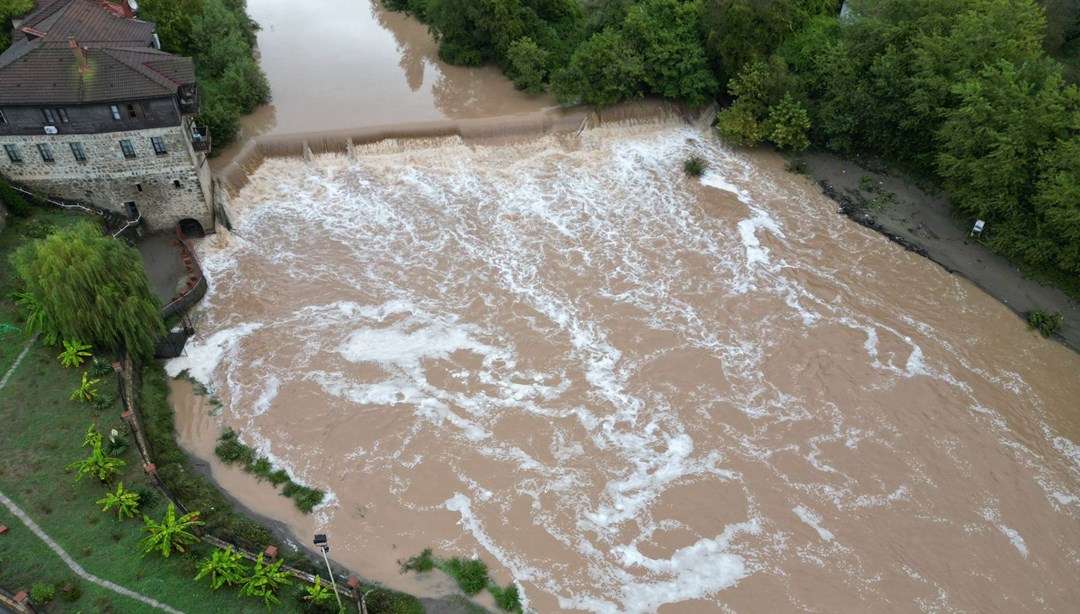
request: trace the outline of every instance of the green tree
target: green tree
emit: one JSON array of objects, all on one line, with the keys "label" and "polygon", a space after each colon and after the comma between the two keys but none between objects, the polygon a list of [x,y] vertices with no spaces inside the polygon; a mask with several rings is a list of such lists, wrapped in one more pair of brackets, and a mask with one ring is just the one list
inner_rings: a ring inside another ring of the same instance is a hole
[{"label": "green tree", "polygon": [[96,425],[90,424],[82,447],[91,447],[91,454],[88,458],[68,465],[64,470],[78,469],[75,480],[79,481],[84,475],[90,475],[107,484],[117,475],[121,474],[120,467],[125,466],[126,462],[120,459],[107,456],[102,449],[102,436],[96,429]]},{"label": "green tree", "polygon": [[75,341],[68,341],[63,341],[64,351],[57,356],[63,367],[80,367],[85,360],[93,355],[88,351],[92,346]]},{"label": "green tree", "polygon": [[156,343],[165,333],[160,304],[149,287],[139,252],[120,241],[102,236],[96,225],[84,223],[69,231],[58,232],[21,248],[13,257],[16,270],[35,306],[44,315],[35,319],[46,338],[81,339],[101,348],[115,349],[124,348],[138,357],[151,357]]},{"label": "green tree", "polygon": [[686,1],[676,0],[645,0],[628,12],[622,31],[628,40],[641,54],[644,71],[644,80],[652,92],[669,98],[684,99],[693,107],[703,106],[715,96],[719,89],[718,83],[709,68],[698,27],[702,6],[701,0]]},{"label": "green tree", "polygon": [[[1050,265],[1074,274],[1080,273],[1080,137],[1060,138],[1043,159],[1032,205],[1040,222],[1036,236],[1038,242],[1025,251],[1024,257],[1033,262]],[[1073,130],[1080,130],[1080,116],[1073,119]]]},{"label": "green tree", "polygon": [[34,5],[32,0],[0,0],[0,24],[4,24],[4,28],[0,28],[0,50],[5,49],[11,45],[11,30],[10,26],[12,18],[24,15],[32,10]]},{"label": "green tree", "polygon": [[542,91],[548,72],[547,64],[550,54],[545,50],[541,48],[529,37],[524,37],[511,44],[508,54],[509,68],[506,74],[514,81],[515,87],[531,94],[536,94]]},{"label": "green tree", "polygon": [[232,586],[241,584],[247,576],[248,567],[242,554],[233,551],[231,544],[226,550],[216,549],[211,556],[201,562],[199,570],[194,580],[200,580],[205,577],[209,577],[213,591],[224,585]]},{"label": "green tree", "polygon": [[145,530],[150,534],[139,544],[143,549],[143,555],[158,549],[165,558],[169,557],[174,549],[179,552],[185,552],[187,546],[198,541],[197,537],[191,532],[194,528],[206,524],[198,519],[199,511],[194,511],[177,518],[174,504],[170,502],[164,517],[160,523],[155,521],[148,516],[144,515]]},{"label": "green tree", "polygon": [[241,590],[241,594],[262,600],[269,610],[272,605],[280,603],[277,593],[283,586],[291,584],[288,573],[280,570],[283,560],[280,559],[269,565],[263,565],[264,554],[260,553],[249,576],[244,580]]},{"label": "green tree", "polygon": [[590,38],[575,50],[568,66],[556,73],[552,82],[552,89],[557,99],[563,103],[579,103],[599,107],[607,106],[643,95],[644,65],[641,56],[624,38],[620,33],[612,29],[606,29]]},{"label": "green tree", "polygon": [[116,509],[118,520],[123,520],[124,517],[133,518],[138,509],[140,496],[136,493],[124,490],[123,482],[120,482],[115,493],[109,493],[104,497],[95,503],[103,505],[102,511],[108,511],[114,508]]},{"label": "green tree", "polygon": [[785,94],[784,98],[777,104],[770,107],[764,128],[768,139],[781,148],[800,152],[810,146],[808,135],[810,127],[810,121],[806,110],[789,94]]},{"label": "green tree", "polygon": [[83,372],[80,386],[71,394],[70,399],[89,403],[93,402],[98,393],[96,386],[100,381],[98,378],[90,379],[87,372]]}]

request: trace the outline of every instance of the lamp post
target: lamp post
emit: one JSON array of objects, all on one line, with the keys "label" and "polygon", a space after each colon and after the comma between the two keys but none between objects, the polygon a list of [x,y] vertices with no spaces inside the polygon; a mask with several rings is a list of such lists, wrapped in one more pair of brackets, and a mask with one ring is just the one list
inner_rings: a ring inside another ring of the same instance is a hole
[{"label": "lamp post", "polygon": [[335,597],[340,611],[343,607],[340,599],[340,595],[336,589],[336,583],[334,577],[328,558],[329,547],[327,541],[327,536],[324,534],[314,534],[314,545],[318,547],[322,552],[331,581]]}]

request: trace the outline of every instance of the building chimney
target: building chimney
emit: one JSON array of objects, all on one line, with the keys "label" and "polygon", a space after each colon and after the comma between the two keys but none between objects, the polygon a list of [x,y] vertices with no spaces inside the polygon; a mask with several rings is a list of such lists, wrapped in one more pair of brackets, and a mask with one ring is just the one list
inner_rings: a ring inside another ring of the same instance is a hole
[{"label": "building chimney", "polygon": [[120,0],[119,3],[124,17],[128,19],[133,19],[135,15],[134,11],[138,8],[136,3],[132,0]]},{"label": "building chimney", "polygon": [[74,54],[79,67],[77,72],[84,74],[89,72],[89,66],[82,48],[80,48],[74,37],[69,37],[69,45]]}]

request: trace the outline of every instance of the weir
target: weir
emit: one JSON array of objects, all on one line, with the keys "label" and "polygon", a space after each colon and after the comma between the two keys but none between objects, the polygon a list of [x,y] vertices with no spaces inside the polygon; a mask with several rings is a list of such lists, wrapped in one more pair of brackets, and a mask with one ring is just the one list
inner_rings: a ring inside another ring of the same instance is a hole
[{"label": "weir", "polygon": [[[250,175],[256,171],[267,157],[292,157],[308,159],[312,156],[330,153],[354,154],[356,148],[385,141],[412,141],[456,137],[473,144],[495,144],[559,134],[579,134],[582,130],[612,122],[628,123],[655,122],[676,118],[695,123],[714,116],[713,106],[697,112],[677,103],[656,99],[647,99],[599,110],[580,107],[550,109],[539,113],[523,114],[476,119],[443,120],[364,127],[350,129],[257,136],[247,141],[229,164],[215,174],[215,205],[227,208],[228,199],[236,196],[249,182]],[[217,196],[223,190],[228,193]]]}]

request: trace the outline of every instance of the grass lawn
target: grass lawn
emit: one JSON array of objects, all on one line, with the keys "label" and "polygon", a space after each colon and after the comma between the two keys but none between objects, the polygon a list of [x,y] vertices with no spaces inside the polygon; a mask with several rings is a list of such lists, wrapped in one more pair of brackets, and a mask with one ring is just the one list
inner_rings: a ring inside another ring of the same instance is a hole
[{"label": "grass lawn", "polygon": [[[88,572],[187,612],[266,612],[265,606],[251,597],[240,598],[235,589],[210,590],[208,581],[194,582],[197,563],[213,550],[200,542],[190,554],[175,554],[166,560],[156,552],[143,556],[138,544],[145,535],[141,519],[118,522],[114,514],[104,512],[94,503],[121,481],[129,491],[150,485],[133,446],[120,456],[128,463],[111,488],[88,476],[78,483],[64,467],[89,455],[89,449],[81,447],[88,427],[94,423],[107,440],[111,429],[128,433],[120,419],[120,404],[101,410],[68,399],[79,383],[83,369],[64,369],[56,359],[59,349],[36,343],[0,394],[0,489],[29,515]],[[82,594],[67,602],[61,588],[76,575],[5,508],[0,519],[10,530],[0,537],[0,585],[9,591],[28,590],[37,581],[57,585],[56,599],[42,609],[47,612],[145,612],[153,609],[82,580],[78,584]],[[61,228],[82,221],[86,216],[35,207],[32,218],[11,220],[0,237],[0,320],[21,326],[9,293],[19,285],[7,258],[18,246],[33,239],[26,232],[47,223]],[[26,342],[17,331],[0,338],[0,374],[5,373]],[[298,611],[300,586],[286,587],[275,611]],[[109,374],[98,386],[99,391],[117,397],[116,375]],[[147,513],[160,520],[166,505],[160,496]]]}]

